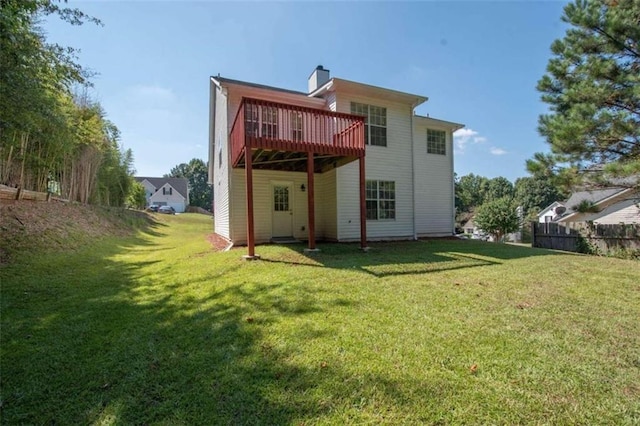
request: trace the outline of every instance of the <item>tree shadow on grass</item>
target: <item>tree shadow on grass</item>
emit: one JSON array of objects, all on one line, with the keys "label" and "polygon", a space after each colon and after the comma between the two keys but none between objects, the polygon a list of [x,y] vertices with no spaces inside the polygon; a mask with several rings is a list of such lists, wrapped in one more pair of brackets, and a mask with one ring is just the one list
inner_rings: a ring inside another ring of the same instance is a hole
[{"label": "tree shadow on grass", "polygon": [[[400,384],[388,383],[381,387],[382,380],[369,373],[366,380],[342,369],[337,361],[323,367],[322,358],[309,362],[295,361],[297,348],[270,338],[265,330],[271,323],[288,317],[300,320],[338,308],[356,308],[353,302],[337,297],[317,297],[313,288],[296,289],[287,282],[275,283],[257,278],[247,282],[217,286],[214,281],[189,282],[188,286],[199,288],[189,294],[184,285],[144,282],[144,269],[156,261],[124,263],[113,260],[148,240],[129,240],[128,248],[111,242],[99,242],[80,256],[56,255],[31,265],[33,269],[26,275],[18,263],[3,270],[2,325],[2,417],[7,424],[80,424],[97,423],[144,424],[283,424],[324,417],[341,405],[350,406],[362,401],[363,395],[381,393],[380,389],[390,389],[386,398],[392,399]],[[332,331],[301,323],[290,336],[310,344]],[[361,387],[354,391],[345,384],[361,381]],[[335,398],[329,389],[336,389],[341,395]],[[311,396],[318,392],[324,395],[321,399]],[[225,273],[234,274],[233,266]]]},{"label": "tree shadow on grass", "polygon": [[286,245],[289,249],[296,252],[298,256],[292,256],[286,249],[283,253],[273,256],[263,256],[261,260],[266,262],[281,263],[298,266],[308,266],[355,270],[367,273],[378,278],[392,276],[430,273],[503,264],[508,260],[537,256],[558,255],[553,251],[503,244],[498,244],[477,241],[434,239],[429,240],[371,243],[368,252],[362,252],[356,244],[335,243],[318,245],[320,251],[315,253],[306,253],[302,244]]},{"label": "tree shadow on grass", "polygon": [[[239,261],[221,262],[217,271],[186,283],[149,282],[144,271],[157,260],[128,263],[113,260],[134,252],[150,241],[140,238],[118,245],[113,242],[98,242],[95,248],[84,252],[81,259],[63,254],[33,264],[29,272],[19,263],[2,270],[2,422],[13,424],[291,424],[339,418],[356,423],[433,423],[434,419],[456,423],[447,401],[469,383],[445,372],[438,376],[412,377],[349,366],[344,352],[358,352],[357,343],[342,349],[325,343],[337,331],[330,323],[316,324],[317,316],[327,316],[337,309],[360,310],[359,302],[295,281],[296,275],[266,278],[258,274],[241,274],[256,265]],[[395,246],[391,257],[382,250],[358,254],[361,269],[387,266],[391,262],[421,271],[415,264],[432,263],[444,270],[465,266],[465,262],[483,261],[485,266],[499,263],[499,257],[489,257],[474,249],[466,254],[459,245],[428,247],[417,243]],[[282,252],[280,260],[308,266],[351,268],[355,246],[325,245],[321,253],[312,257]],[[299,358],[299,353],[323,339],[329,352],[316,351],[318,359]],[[272,336],[270,326],[280,321],[289,321],[291,328]],[[513,423],[529,422],[525,412],[514,414]],[[372,274],[385,274],[384,270],[372,269]],[[167,266],[178,267],[179,259]],[[468,411],[485,407],[464,407]]]}]

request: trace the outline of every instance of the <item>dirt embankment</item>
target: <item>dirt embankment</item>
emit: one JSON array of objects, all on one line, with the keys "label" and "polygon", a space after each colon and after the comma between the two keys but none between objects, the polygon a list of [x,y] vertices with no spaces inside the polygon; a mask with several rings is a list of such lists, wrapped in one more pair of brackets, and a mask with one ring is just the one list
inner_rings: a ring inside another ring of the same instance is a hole
[{"label": "dirt embankment", "polygon": [[77,246],[92,239],[108,236],[125,236],[130,234],[141,227],[149,225],[154,221],[149,215],[143,212],[113,208],[56,202],[14,201],[1,200],[0,205],[0,263],[7,262],[11,253],[39,249],[60,249],[71,246]]}]

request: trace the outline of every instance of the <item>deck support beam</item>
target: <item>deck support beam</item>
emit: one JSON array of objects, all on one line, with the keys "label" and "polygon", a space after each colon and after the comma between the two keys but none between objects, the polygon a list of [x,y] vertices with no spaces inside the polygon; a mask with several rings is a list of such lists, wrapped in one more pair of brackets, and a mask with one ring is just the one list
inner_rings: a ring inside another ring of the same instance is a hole
[{"label": "deck support beam", "polygon": [[315,197],[314,188],[314,153],[309,151],[307,158],[307,188],[308,210],[308,251],[316,251],[315,230],[315,204],[314,195]]},{"label": "deck support beam", "polygon": [[259,259],[259,256],[255,256],[255,242],[254,221],[253,198],[252,154],[250,146],[245,145],[244,149],[245,159],[246,187],[247,213],[247,236],[248,254],[242,257],[247,260],[252,260]]},{"label": "deck support beam", "polygon": [[368,248],[367,246],[366,225],[366,194],[365,189],[366,185],[365,164],[365,157],[361,156],[359,159],[359,178],[360,200],[360,228],[361,249],[367,252]]}]

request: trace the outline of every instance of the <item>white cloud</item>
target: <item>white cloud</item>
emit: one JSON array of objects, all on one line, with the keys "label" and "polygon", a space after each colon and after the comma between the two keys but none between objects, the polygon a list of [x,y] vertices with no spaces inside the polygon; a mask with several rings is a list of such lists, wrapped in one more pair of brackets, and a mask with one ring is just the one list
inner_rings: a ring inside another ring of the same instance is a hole
[{"label": "white cloud", "polygon": [[493,155],[497,155],[498,156],[507,154],[507,151],[501,148],[496,147],[492,147],[489,152]]},{"label": "white cloud", "polygon": [[456,153],[463,153],[469,144],[481,144],[487,141],[487,137],[480,136],[478,132],[472,129],[468,128],[458,129],[454,134],[454,141]]}]

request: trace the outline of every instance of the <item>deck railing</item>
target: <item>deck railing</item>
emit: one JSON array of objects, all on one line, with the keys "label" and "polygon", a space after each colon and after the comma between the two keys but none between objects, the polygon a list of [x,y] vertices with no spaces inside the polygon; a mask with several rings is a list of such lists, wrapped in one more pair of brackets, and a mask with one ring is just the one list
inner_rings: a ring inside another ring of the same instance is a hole
[{"label": "deck railing", "polygon": [[243,156],[244,147],[301,152],[311,152],[320,154],[357,157],[363,156],[365,148],[364,137],[364,118],[360,116],[286,104],[251,98],[243,98],[233,124],[231,132],[232,159],[233,165],[237,166]]}]

